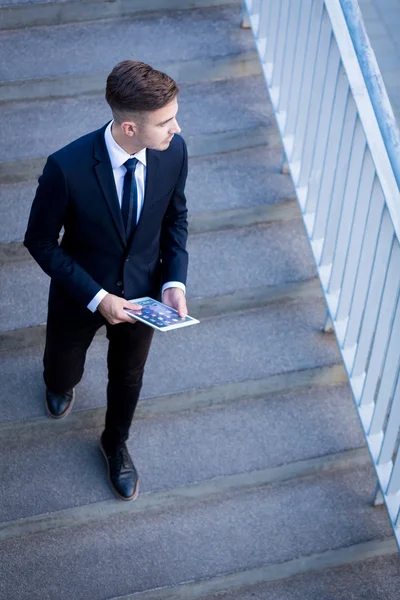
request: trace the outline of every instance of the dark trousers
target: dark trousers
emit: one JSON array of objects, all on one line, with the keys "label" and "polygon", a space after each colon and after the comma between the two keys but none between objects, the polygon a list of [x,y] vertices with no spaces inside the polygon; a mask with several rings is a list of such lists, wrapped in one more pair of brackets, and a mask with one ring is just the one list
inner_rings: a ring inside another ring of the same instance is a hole
[{"label": "dark trousers", "polygon": [[[111,445],[126,441],[141,389],[144,370],[153,335],[152,328],[139,322],[113,325],[106,323],[107,335],[109,342],[107,358],[108,373],[107,404],[105,427],[106,442]],[[51,392],[62,394],[76,386],[83,377],[86,354],[96,332],[106,322],[99,313],[91,314],[76,320],[66,319],[54,314],[49,310],[46,333],[46,342],[44,356],[44,381]]]}]

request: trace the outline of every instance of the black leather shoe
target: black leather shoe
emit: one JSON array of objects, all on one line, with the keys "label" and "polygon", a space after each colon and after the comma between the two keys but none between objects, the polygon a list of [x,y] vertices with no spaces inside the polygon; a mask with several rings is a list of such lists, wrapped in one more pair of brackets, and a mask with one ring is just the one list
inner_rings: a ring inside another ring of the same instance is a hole
[{"label": "black leather shoe", "polygon": [[46,389],[46,408],[47,412],[52,418],[59,419],[63,418],[67,416],[71,410],[74,403],[75,395],[75,390],[73,389],[69,391],[64,394],[56,394],[52,392],[48,389]]},{"label": "black leather shoe", "polygon": [[117,498],[126,501],[131,501],[137,498],[139,490],[138,479],[138,475],[125,443],[120,444],[114,449],[108,448],[104,440],[104,434],[102,434],[100,441],[100,448],[107,462],[108,474],[108,478],[112,489]]}]

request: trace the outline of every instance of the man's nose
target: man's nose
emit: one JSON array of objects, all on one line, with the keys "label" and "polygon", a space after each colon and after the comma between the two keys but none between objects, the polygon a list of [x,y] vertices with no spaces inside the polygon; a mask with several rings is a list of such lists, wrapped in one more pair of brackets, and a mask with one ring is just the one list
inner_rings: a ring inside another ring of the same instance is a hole
[{"label": "man's nose", "polygon": [[172,128],[171,128],[173,133],[178,133],[178,135],[181,131],[181,128],[180,128],[178,123],[176,119],[174,119]]}]

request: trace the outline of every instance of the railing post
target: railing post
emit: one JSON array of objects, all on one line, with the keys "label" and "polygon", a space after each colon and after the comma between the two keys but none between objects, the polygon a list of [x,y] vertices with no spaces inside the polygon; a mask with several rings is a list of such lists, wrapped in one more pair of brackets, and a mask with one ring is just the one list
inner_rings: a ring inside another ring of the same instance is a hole
[{"label": "railing post", "polygon": [[376,487],[373,503],[373,506],[378,506],[383,504],[385,502],[384,501],[381,489],[379,483],[378,483]]},{"label": "railing post", "polygon": [[333,326],[332,321],[330,316],[329,311],[327,311],[325,320],[323,328],[323,330],[325,333],[329,333],[333,332]]},{"label": "railing post", "polygon": [[245,2],[243,2],[241,10],[241,20],[240,27],[243,29],[250,29],[251,27],[249,18],[247,10],[245,4]]},{"label": "railing post", "polygon": [[285,152],[283,151],[282,155],[281,166],[280,170],[282,174],[290,174],[289,164],[288,163]]}]

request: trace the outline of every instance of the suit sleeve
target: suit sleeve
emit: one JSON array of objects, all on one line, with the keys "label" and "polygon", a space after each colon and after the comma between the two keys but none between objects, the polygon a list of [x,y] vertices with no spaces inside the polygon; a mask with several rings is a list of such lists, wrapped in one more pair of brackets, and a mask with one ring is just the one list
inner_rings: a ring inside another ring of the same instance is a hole
[{"label": "suit sleeve", "polygon": [[188,170],[188,157],[186,145],[182,137],[183,151],[183,156],[181,170],[171,199],[165,215],[163,221],[160,240],[162,261],[162,284],[171,281],[177,281],[186,284],[188,265],[188,254],[186,250],[186,246],[188,231],[187,210],[185,192],[185,187]]},{"label": "suit sleeve", "polygon": [[66,220],[68,212],[68,192],[66,179],[60,167],[54,158],[49,156],[43,172],[39,179],[39,183],[33,203],[24,240],[24,244],[45,273],[62,284],[66,291],[74,297],[80,304],[87,306],[101,288],[83,268],[59,245],[58,240],[61,229]]}]

